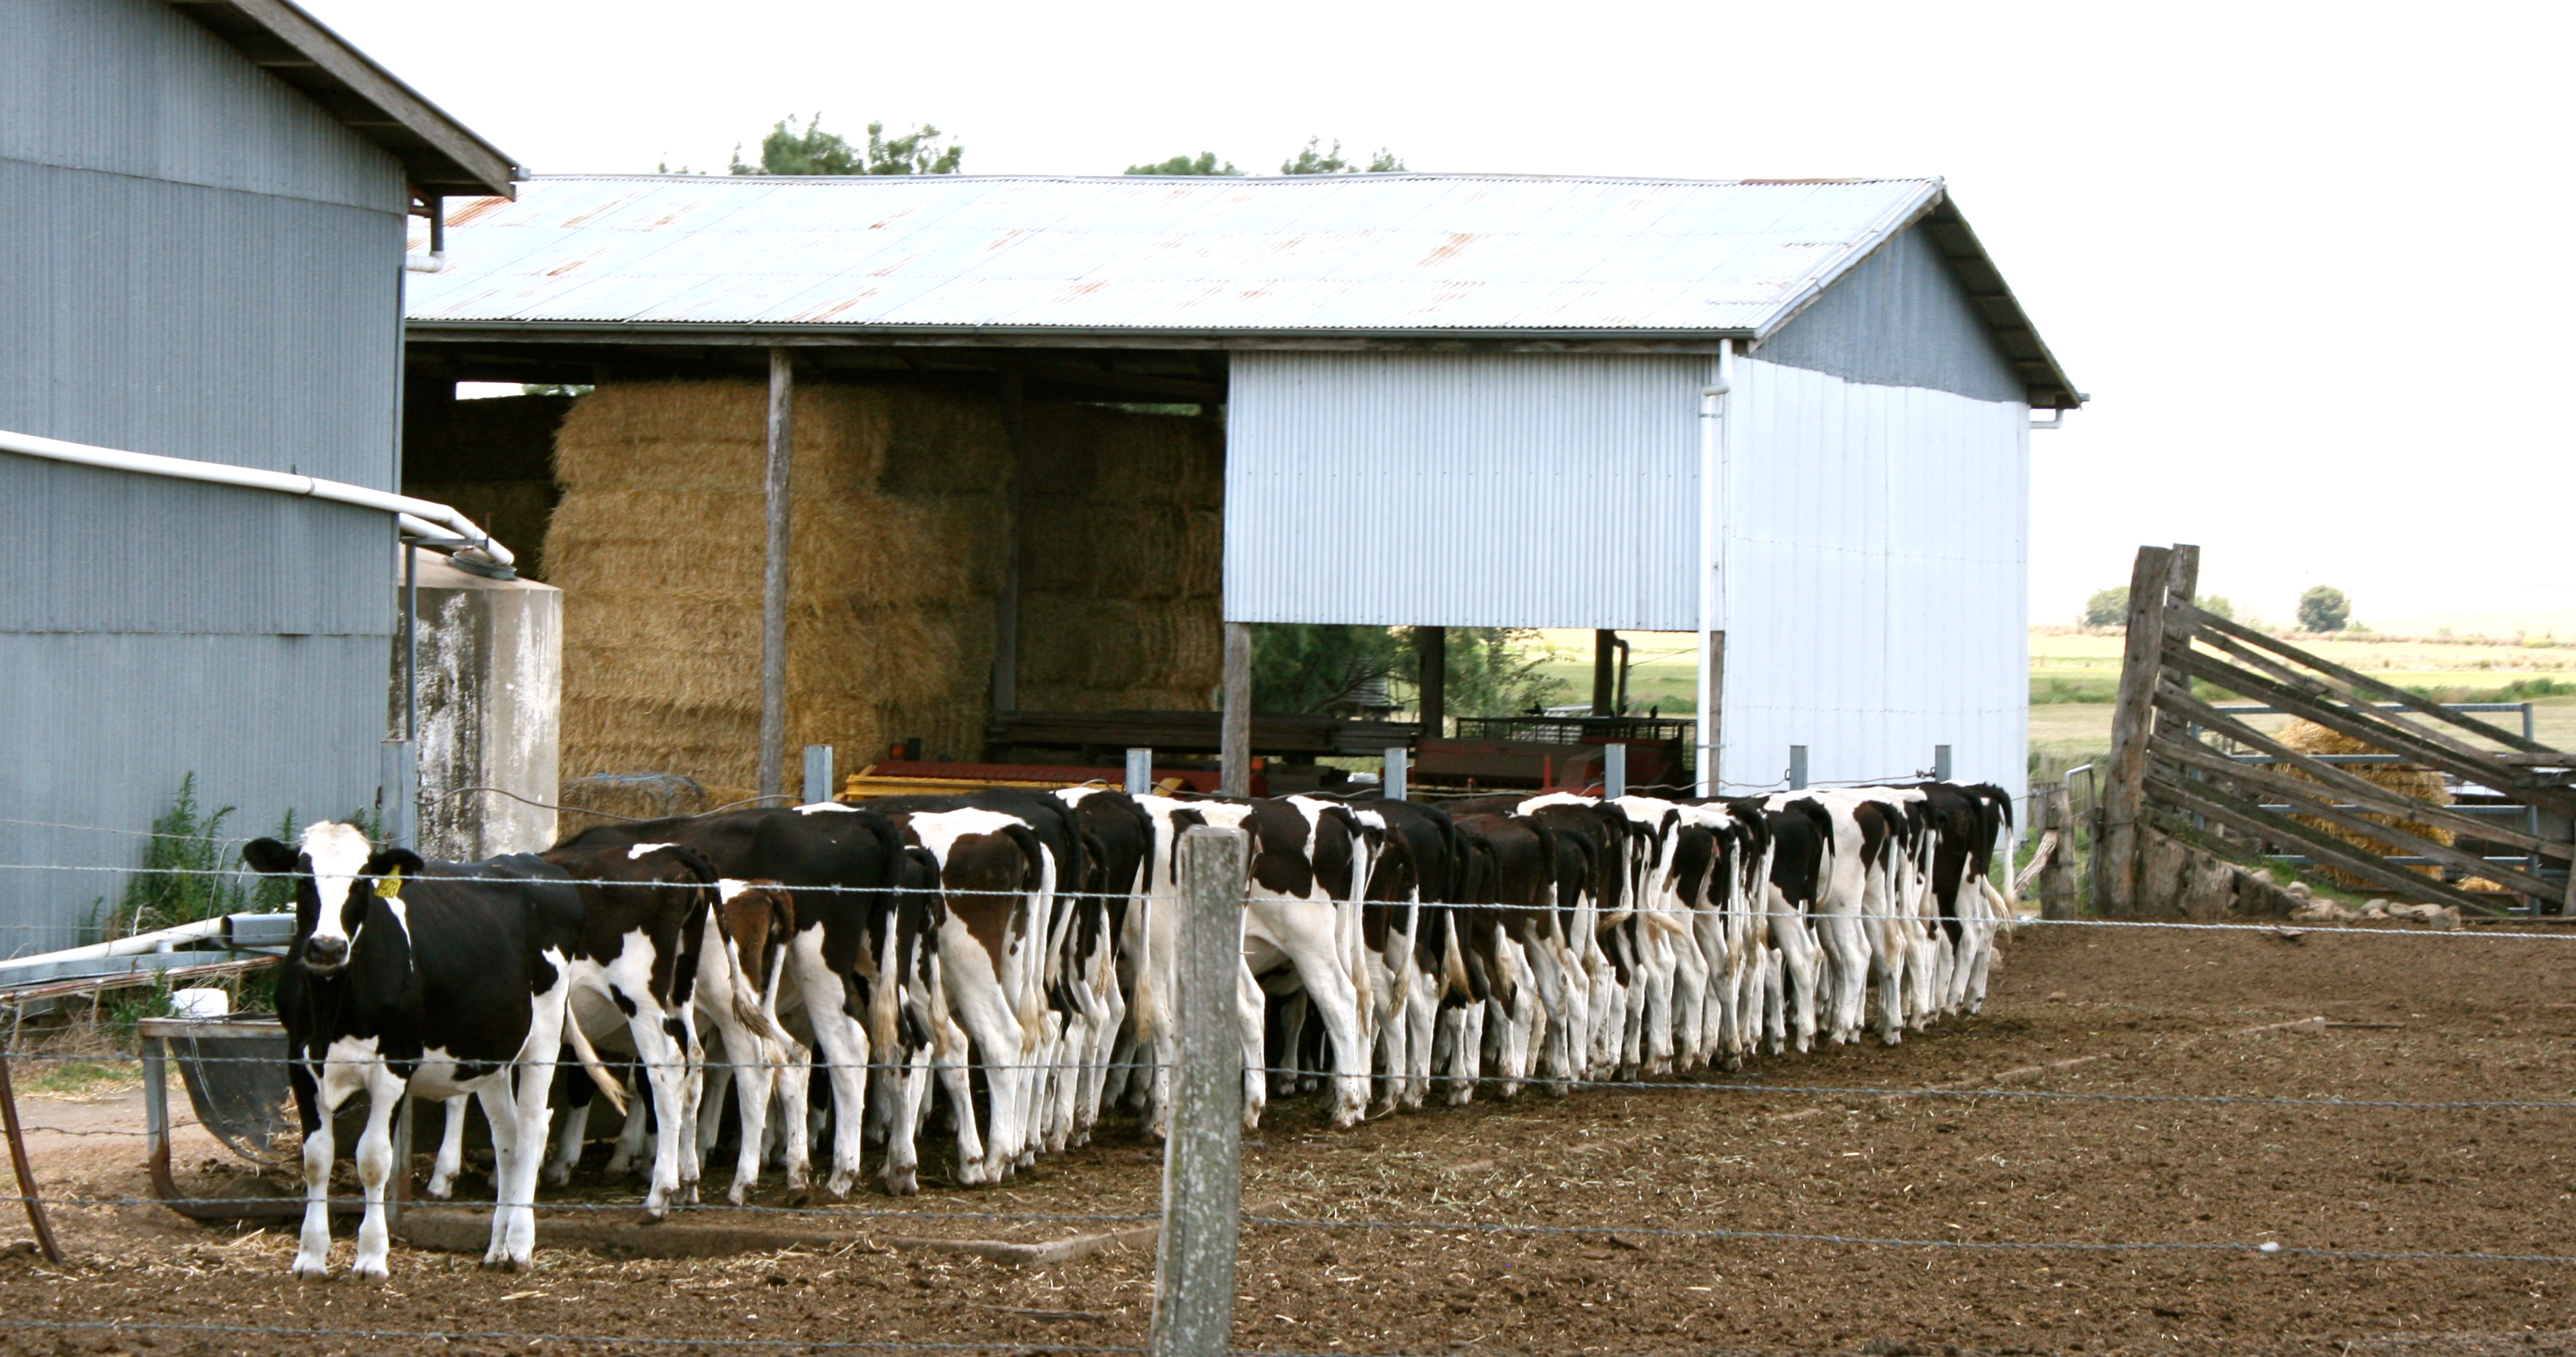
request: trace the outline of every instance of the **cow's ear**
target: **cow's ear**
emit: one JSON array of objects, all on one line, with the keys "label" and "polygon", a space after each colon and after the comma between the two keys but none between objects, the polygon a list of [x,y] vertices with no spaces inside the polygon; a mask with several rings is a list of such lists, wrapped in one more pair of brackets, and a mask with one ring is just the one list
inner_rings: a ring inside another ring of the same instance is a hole
[{"label": "cow's ear", "polygon": [[298,852],[275,839],[259,838],[246,842],[241,849],[243,859],[254,871],[274,875],[293,874],[297,869]]},{"label": "cow's ear", "polygon": [[395,871],[407,876],[419,874],[425,861],[411,849],[393,848],[379,851],[370,857],[364,869],[364,876],[381,878]]}]

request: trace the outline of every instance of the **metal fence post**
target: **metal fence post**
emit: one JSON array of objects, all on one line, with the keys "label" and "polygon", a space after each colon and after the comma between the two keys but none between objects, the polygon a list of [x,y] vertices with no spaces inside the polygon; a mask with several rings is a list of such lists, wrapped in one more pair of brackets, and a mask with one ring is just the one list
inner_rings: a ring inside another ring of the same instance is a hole
[{"label": "metal fence post", "polygon": [[1627,795],[1627,747],[1624,743],[1612,742],[1603,746],[1603,795],[1604,799],[1621,797]]},{"label": "metal fence post", "polygon": [[1241,831],[1200,825],[1184,832],[1178,847],[1182,884],[1176,994],[1179,1033],[1173,1114],[1166,1148],[1154,1308],[1148,1348],[1151,1357],[1220,1357],[1228,1351],[1236,1301],[1235,1276],[1239,1232],[1241,1132],[1245,1075],[1237,1010],[1248,843]]},{"label": "metal fence post", "polygon": [[1808,747],[1804,745],[1790,745],[1789,782],[1791,790],[1805,789],[1808,782]]},{"label": "metal fence post", "polygon": [[1389,800],[1406,800],[1408,792],[1408,751],[1404,746],[1389,747],[1384,753],[1382,795]]},{"label": "metal fence post", "polygon": [[803,748],[803,800],[806,805],[830,802],[834,796],[834,748],[829,745],[808,745]]},{"label": "metal fence post", "polygon": [[1124,788],[1129,795],[1143,795],[1153,791],[1152,748],[1134,747],[1126,750]]}]

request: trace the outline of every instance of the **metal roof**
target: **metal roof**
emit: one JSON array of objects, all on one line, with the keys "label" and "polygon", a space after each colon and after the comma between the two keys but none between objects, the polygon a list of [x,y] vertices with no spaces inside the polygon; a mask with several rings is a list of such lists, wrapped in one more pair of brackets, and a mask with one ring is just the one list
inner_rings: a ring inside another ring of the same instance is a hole
[{"label": "metal roof", "polygon": [[1001,342],[1007,337],[1104,337],[1149,347],[1153,337],[1250,346],[1335,340],[1698,341],[1766,338],[1876,247],[1926,216],[1957,227],[1940,238],[2009,355],[2023,362],[2035,406],[2080,403],[1934,179],[1707,181],[1448,174],[1253,178],[1001,176],[542,176],[525,182],[517,199],[451,203],[448,269],[410,282],[414,331],[683,333]]},{"label": "metal roof", "polygon": [[513,161],[288,0],[167,0],[173,8],[242,52],[253,63],[316,102],[336,120],[398,158],[412,187],[424,196],[509,195],[520,173]]}]

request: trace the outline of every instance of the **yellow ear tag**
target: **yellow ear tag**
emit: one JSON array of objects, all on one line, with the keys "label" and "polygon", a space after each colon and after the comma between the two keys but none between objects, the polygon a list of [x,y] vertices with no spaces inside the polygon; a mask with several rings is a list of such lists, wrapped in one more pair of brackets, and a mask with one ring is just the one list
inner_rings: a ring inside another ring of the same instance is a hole
[{"label": "yellow ear tag", "polygon": [[379,898],[390,900],[398,899],[402,882],[401,868],[396,867],[387,875],[379,879],[374,888],[374,894]]}]

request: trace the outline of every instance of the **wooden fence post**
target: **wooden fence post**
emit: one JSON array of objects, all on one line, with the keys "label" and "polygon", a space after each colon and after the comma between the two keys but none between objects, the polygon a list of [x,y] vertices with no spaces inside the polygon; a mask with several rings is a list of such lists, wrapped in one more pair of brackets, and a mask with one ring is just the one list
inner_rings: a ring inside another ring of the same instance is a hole
[{"label": "wooden fence post", "polygon": [[1184,832],[1178,847],[1182,883],[1176,994],[1178,1033],[1173,1110],[1166,1150],[1154,1309],[1148,1347],[1150,1357],[1220,1357],[1228,1351],[1236,1301],[1235,1276],[1239,1232],[1241,1131],[1246,1077],[1237,1011],[1248,844],[1242,831],[1200,825]]},{"label": "wooden fence post", "polygon": [[2041,805],[2039,824],[2042,831],[2053,830],[2058,836],[2054,851],[2036,879],[2042,918],[2052,920],[2072,919],[2077,916],[2076,827],[2069,788],[2063,782],[2050,784]]},{"label": "wooden fence post", "polygon": [[2134,912],[2136,896],[2135,868],[2138,849],[2138,822],[2144,805],[2148,744],[2154,724],[2153,697],[2161,667],[2164,625],[2173,554],[2168,548],[2141,546],[2134,561],[2125,631],[2123,666],[2114,713],[2112,739],[2103,792],[2104,839],[2096,851],[2096,899],[2102,914],[2117,917]]}]

